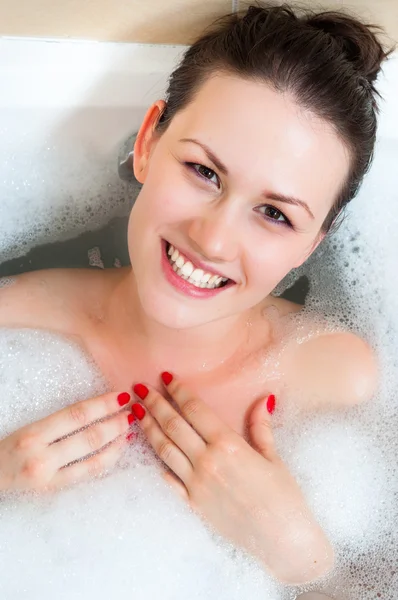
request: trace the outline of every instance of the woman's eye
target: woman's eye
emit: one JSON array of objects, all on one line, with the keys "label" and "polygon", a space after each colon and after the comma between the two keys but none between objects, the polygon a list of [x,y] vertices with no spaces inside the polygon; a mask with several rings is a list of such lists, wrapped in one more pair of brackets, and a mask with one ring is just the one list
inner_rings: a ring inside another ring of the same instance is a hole
[{"label": "woman's eye", "polygon": [[290,226],[292,226],[290,222],[287,218],[282,212],[271,205],[266,205],[259,208],[260,212],[266,217],[270,220],[272,220],[280,223],[284,223]]},{"label": "woman's eye", "polygon": [[[187,163],[187,165],[191,168],[201,177],[211,182],[216,183],[217,187],[219,185],[219,181],[218,176],[213,170],[203,165],[195,163]],[[211,180],[214,176],[216,179],[216,181]]]}]

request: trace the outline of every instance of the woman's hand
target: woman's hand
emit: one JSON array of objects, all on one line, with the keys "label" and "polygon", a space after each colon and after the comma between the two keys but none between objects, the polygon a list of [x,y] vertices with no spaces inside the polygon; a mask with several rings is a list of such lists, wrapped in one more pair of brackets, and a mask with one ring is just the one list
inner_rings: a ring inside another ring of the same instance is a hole
[{"label": "woman's hand", "polygon": [[114,465],[120,454],[121,448],[126,442],[126,435],[135,416],[120,408],[128,404],[131,396],[127,393],[111,393],[75,403],[41,420],[20,429],[0,441],[0,491],[28,490],[37,491],[51,491],[91,477],[99,477]]},{"label": "woman's hand", "polygon": [[289,584],[299,584],[316,579],[330,569],[333,563],[333,552],[325,536],[308,509],[299,487],[276,452],[265,400],[256,404],[250,418],[249,429],[253,447],[227,425],[202,401],[168,373],[163,373],[162,377],[168,393],[178,406],[178,411],[159,393],[139,383],[134,389],[147,409],[136,403],[132,408],[156,453],[175,475],[169,473],[165,476],[171,484],[188,502],[192,509],[196,511],[223,536],[246,550],[266,565],[277,578]]}]

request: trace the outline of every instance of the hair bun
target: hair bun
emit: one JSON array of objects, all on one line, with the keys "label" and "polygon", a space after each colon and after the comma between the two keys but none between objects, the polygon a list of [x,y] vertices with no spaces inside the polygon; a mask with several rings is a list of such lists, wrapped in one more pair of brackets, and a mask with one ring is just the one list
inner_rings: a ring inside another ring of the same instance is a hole
[{"label": "hair bun", "polygon": [[363,23],[347,15],[330,11],[327,12],[319,13],[308,18],[307,23],[313,27],[331,35],[336,41],[340,43],[342,51],[346,54],[348,60],[352,62],[356,70],[371,83],[375,81],[380,71],[382,62],[391,52],[385,51],[374,33],[383,33],[383,29],[377,26]]}]

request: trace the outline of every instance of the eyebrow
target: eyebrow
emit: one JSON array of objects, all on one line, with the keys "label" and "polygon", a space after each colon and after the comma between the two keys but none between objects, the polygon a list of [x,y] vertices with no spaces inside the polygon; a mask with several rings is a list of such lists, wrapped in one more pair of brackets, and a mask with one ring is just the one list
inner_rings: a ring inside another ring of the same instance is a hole
[{"label": "eyebrow", "polygon": [[193,138],[183,138],[178,141],[183,142],[190,142],[199,145],[204,151],[208,157],[218,169],[221,172],[225,175],[228,175],[228,170],[227,168],[208,146],[201,142]]},{"label": "eyebrow", "polygon": [[[302,207],[309,215],[313,220],[315,218],[307,203],[295,197],[272,192],[264,192],[262,195],[267,199],[272,199],[279,202]],[[207,145],[194,138],[183,138],[178,141],[181,142],[190,142],[199,145],[204,151],[211,162],[217,167],[219,171],[225,175],[228,175],[228,169]]]},{"label": "eyebrow", "polygon": [[267,199],[272,199],[279,202],[297,206],[299,206],[306,210],[306,211],[313,221],[315,218],[307,203],[301,200],[291,196],[287,196],[280,194],[272,192],[268,193],[264,192],[263,196]]}]

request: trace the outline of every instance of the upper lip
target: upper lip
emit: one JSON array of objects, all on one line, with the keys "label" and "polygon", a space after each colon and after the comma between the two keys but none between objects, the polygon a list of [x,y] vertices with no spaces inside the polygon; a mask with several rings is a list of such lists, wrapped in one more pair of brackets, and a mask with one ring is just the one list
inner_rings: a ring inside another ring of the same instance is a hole
[{"label": "upper lip", "polygon": [[204,271],[223,278],[234,281],[226,275],[211,268],[192,255],[189,251],[186,251],[175,245],[174,243],[168,242],[170,244],[192,263],[194,267],[202,269]]}]

